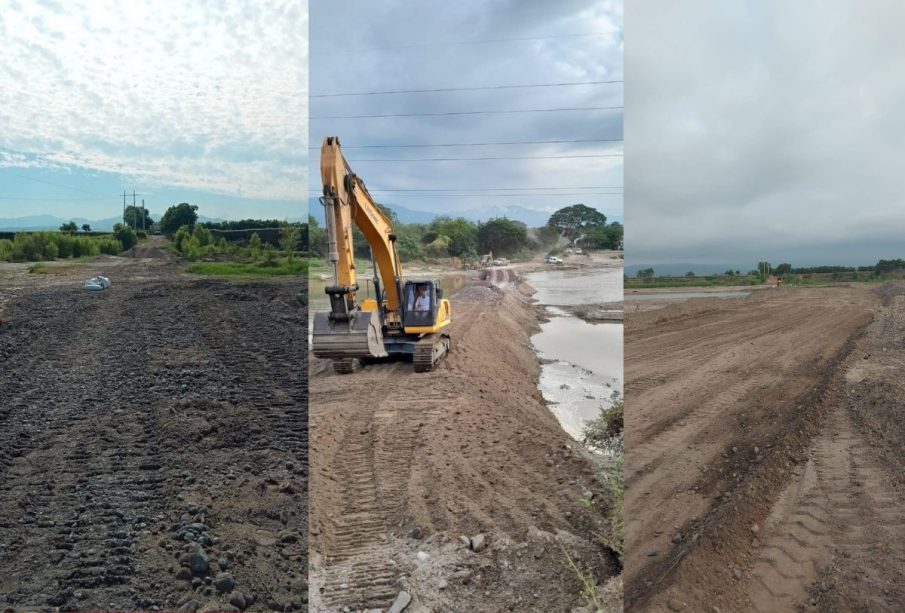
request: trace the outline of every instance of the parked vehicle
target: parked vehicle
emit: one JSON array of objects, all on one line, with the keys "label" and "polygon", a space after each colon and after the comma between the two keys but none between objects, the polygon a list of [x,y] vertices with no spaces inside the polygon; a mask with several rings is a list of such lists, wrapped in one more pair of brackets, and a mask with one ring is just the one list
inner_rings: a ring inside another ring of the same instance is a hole
[{"label": "parked vehicle", "polygon": [[496,266],[505,266],[509,264],[509,261],[505,258],[498,258],[494,260],[493,261],[493,265]]},{"label": "parked vehicle", "polygon": [[555,256],[550,255],[552,256],[547,256],[544,261],[548,264],[562,264],[563,262],[564,261],[560,258]]}]

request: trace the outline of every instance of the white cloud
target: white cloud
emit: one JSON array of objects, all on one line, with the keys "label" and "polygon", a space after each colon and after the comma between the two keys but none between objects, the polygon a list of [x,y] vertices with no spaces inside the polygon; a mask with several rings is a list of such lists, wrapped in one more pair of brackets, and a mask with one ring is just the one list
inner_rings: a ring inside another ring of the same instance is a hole
[{"label": "white cloud", "polygon": [[252,0],[209,3],[173,0],[163,3],[99,2],[77,1],[58,4],[46,2],[7,7],[0,15],[4,54],[0,64],[0,140],[0,165],[15,165],[16,154],[42,162],[124,174],[146,185],[179,186],[247,197],[302,200],[307,180],[307,95],[308,13],[306,0],[258,3]]}]

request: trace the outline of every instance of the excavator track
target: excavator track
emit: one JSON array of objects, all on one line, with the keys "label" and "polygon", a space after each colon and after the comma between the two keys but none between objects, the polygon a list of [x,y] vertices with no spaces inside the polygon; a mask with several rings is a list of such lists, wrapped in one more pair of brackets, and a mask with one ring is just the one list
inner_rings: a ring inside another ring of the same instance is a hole
[{"label": "excavator track", "polygon": [[345,358],[343,359],[335,359],[333,362],[334,371],[341,374],[350,374],[355,372],[361,368],[361,360],[354,358]]},{"label": "excavator track", "polygon": [[451,350],[451,337],[447,334],[430,334],[423,337],[416,343],[413,355],[413,363],[415,372],[429,372],[437,362]]}]

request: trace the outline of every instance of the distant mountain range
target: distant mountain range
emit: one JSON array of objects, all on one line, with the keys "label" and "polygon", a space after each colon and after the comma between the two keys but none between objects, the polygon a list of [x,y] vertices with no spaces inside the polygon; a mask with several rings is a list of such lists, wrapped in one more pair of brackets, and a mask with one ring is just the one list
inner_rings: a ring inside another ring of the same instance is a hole
[{"label": "distant mountain range", "polygon": [[[546,225],[551,213],[528,208],[518,205],[499,205],[467,210],[449,212],[441,209],[434,211],[427,211],[411,209],[397,204],[383,204],[388,208],[395,212],[400,222],[407,224],[416,223],[429,223],[439,216],[461,217],[474,221],[486,221],[493,218],[502,217],[522,222],[531,227],[540,227]],[[317,198],[309,198],[309,212],[321,226],[324,222],[324,209]],[[623,216],[608,216],[608,222],[617,221],[623,223]]]},{"label": "distant mountain range", "polygon": [[[69,221],[74,221],[79,228],[86,223],[90,225],[93,231],[111,231],[114,225],[123,221],[121,216],[95,220],[77,217],[73,218],[63,218],[52,215],[33,215],[16,218],[0,218],[0,231],[35,231],[58,230],[61,225]],[[199,222],[218,222],[223,220],[199,216]],[[151,213],[151,218],[158,221],[162,215]]]}]

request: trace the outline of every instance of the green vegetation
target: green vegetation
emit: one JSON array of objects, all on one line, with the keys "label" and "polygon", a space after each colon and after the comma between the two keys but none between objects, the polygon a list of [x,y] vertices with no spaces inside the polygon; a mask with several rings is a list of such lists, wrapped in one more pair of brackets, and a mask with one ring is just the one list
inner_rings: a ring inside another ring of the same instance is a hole
[{"label": "green vegetation", "polygon": [[[623,233],[622,225],[617,223],[607,224],[605,216],[590,207],[580,204],[561,209],[551,216],[551,221],[541,228],[529,229],[524,223],[506,218],[495,218],[482,222],[476,222],[460,217],[440,216],[428,223],[403,224],[394,212],[386,206],[378,205],[391,223],[397,237],[397,248],[404,261],[451,258],[474,263],[484,254],[491,252],[496,256],[518,259],[528,257],[542,249],[552,254],[560,252],[559,244],[565,236],[568,243],[592,249],[615,249],[622,243]],[[327,249],[325,231],[314,218],[309,216],[307,227],[308,233],[308,251],[314,257],[325,258]],[[356,258],[370,260],[369,245],[359,230],[353,228],[353,240]]]},{"label": "green vegetation", "polygon": [[307,274],[308,262],[297,257],[304,246],[305,225],[271,220],[246,220],[239,222],[197,224],[197,207],[183,203],[167,210],[171,219],[195,220],[179,227],[171,235],[171,249],[188,260],[208,260],[190,265],[187,269],[189,273],[225,276],[278,276]]},{"label": "green vegetation", "polygon": [[624,420],[624,400],[618,399],[611,407],[601,407],[598,417],[585,423],[583,434],[583,443],[590,448],[601,451],[596,460],[597,478],[607,493],[609,506],[612,510],[610,515],[612,523],[611,535],[606,544],[622,557],[624,550],[623,546],[624,524],[624,478],[623,469],[624,465],[623,444]]},{"label": "green vegetation", "polygon": [[133,248],[138,242],[138,236],[131,226],[121,224],[115,224],[113,232],[113,237],[120,242],[123,251]]},{"label": "green vegetation", "polygon": [[167,209],[159,222],[162,233],[170,237],[176,234],[176,232],[186,225],[191,232],[197,222],[198,216],[197,211],[199,207],[185,203],[181,203]]},{"label": "green vegetation", "polygon": [[879,260],[874,266],[830,266],[794,267],[789,263],[782,263],[774,267],[767,261],[758,262],[756,268],[744,275],[737,270],[728,269],[721,275],[696,276],[690,271],[681,277],[656,276],[653,268],[640,269],[634,278],[624,277],[624,285],[625,289],[730,286],[751,286],[764,283],[771,275],[780,278],[783,284],[799,286],[818,286],[844,282],[875,283],[898,278],[905,278],[905,260],[901,259]]},{"label": "green vegetation", "polygon": [[150,229],[154,223],[150,216],[149,211],[143,206],[136,206],[130,205],[125,208],[124,215],[125,224],[134,230],[146,229]]},{"label": "green vegetation", "polygon": [[71,234],[51,232],[28,232],[16,234],[14,240],[0,240],[0,260],[16,262],[29,262],[47,261],[56,259],[77,258],[88,256],[95,256],[101,254],[117,255],[123,251],[123,245],[117,238],[109,236],[76,236]]}]

